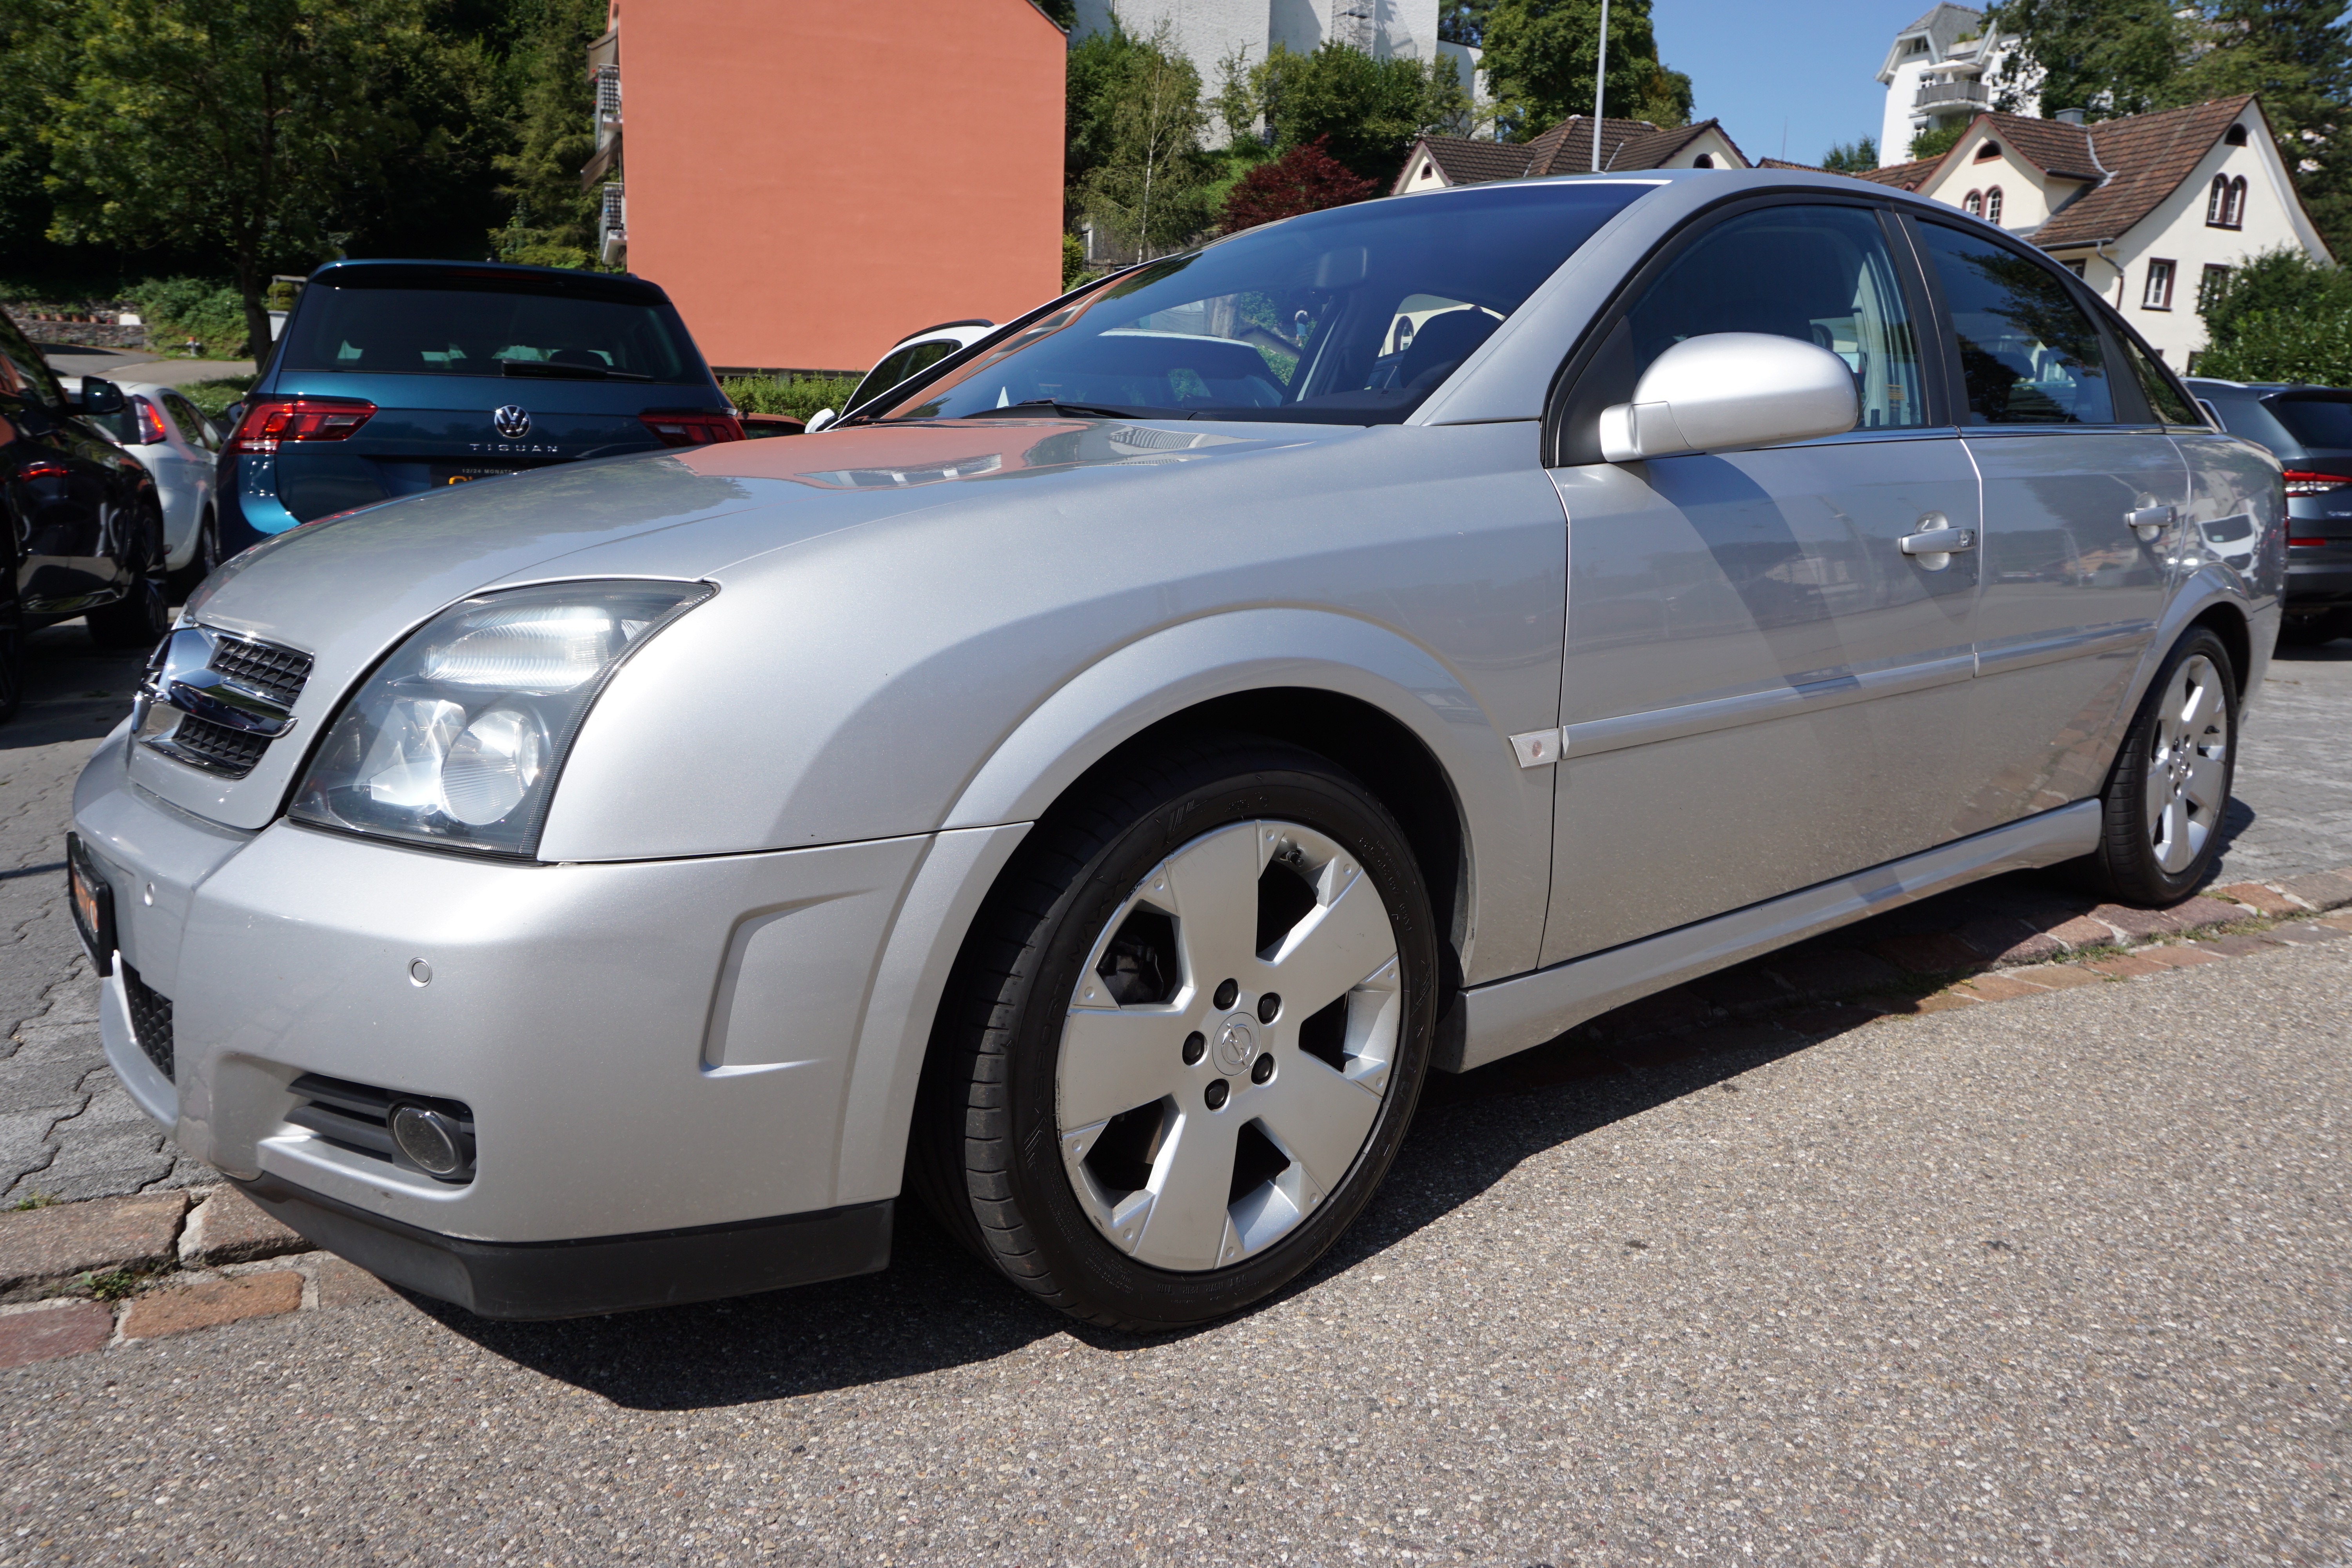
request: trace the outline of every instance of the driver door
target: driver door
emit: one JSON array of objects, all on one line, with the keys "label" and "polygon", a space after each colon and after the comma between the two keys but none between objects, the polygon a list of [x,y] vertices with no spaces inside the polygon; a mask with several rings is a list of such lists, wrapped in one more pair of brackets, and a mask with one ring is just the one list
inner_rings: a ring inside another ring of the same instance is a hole
[{"label": "driver door", "polygon": [[[1979,532],[1977,479],[1956,430],[1938,422],[1927,310],[1897,233],[1871,205],[1827,203],[1757,205],[1712,223],[1638,278],[1572,386],[1553,479],[1569,513],[1569,569],[1552,898],[1541,962],[1554,963],[1737,909],[1924,849],[1985,826],[1968,717],[1979,552],[1905,554],[1904,537],[1948,526],[1958,542]],[[1862,423],[1850,434],[1775,447],[1610,464],[1600,460],[1595,429],[1601,407],[1630,400],[1640,374],[1668,346],[1692,337],[1727,331],[1790,336],[1832,350],[1856,375]]]}]

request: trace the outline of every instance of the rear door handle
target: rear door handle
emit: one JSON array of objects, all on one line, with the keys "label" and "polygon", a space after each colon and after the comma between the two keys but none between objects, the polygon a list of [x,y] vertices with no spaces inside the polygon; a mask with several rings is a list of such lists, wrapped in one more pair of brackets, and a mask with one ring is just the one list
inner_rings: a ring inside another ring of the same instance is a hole
[{"label": "rear door handle", "polygon": [[1902,537],[1897,543],[1902,553],[1914,556],[1946,554],[1974,549],[1978,542],[1977,530],[1947,527]]},{"label": "rear door handle", "polygon": [[2135,509],[2126,512],[2126,521],[2142,543],[2154,543],[2164,530],[2174,521],[2178,514],[2177,509],[2169,505],[2156,505]]}]

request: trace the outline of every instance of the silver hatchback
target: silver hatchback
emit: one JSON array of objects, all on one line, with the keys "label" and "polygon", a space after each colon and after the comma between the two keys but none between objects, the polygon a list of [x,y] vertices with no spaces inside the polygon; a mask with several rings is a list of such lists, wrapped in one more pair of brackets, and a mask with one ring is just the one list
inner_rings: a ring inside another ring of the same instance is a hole
[{"label": "silver hatchback", "polygon": [[1492,184],[1361,204],[1275,224],[1087,286],[993,331],[818,435],[588,462],[373,507],[281,535],[216,573],[157,654],[143,701],[82,775],[70,853],[77,910],[102,973],[108,1056],[146,1110],[296,1229],[396,1282],[497,1317],[571,1315],[756,1290],[882,1268],[903,1185],[1017,1286],[1094,1322],[1164,1329],[1236,1310],[1298,1275],[1374,1198],[1429,1071],[1475,1068],[1681,979],[1980,876],[2079,858],[2120,898],[2164,901],[2193,889],[2217,855],[2240,716],[2275,639],[2284,566],[2282,476],[2268,454],[2215,430],[2129,327],[2046,257],[1948,208],[1833,176],[1698,172]]}]

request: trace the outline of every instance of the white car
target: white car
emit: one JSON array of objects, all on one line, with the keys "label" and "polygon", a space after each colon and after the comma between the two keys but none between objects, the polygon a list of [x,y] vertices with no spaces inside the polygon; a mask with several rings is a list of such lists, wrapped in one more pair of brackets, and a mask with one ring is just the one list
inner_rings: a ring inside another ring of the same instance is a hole
[{"label": "white car", "polygon": [[814,433],[912,376],[929,368],[995,331],[995,324],[981,318],[945,322],[910,334],[893,346],[862,379],[842,409],[822,409],[807,422],[806,432]]},{"label": "white car", "polygon": [[153,477],[163,510],[166,565],[173,574],[172,588],[175,599],[192,591],[219,562],[215,499],[215,468],[222,437],[219,428],[178,389],[159,384],[120,383],[125,403],[120,412],[90,419],[138,459]]}]

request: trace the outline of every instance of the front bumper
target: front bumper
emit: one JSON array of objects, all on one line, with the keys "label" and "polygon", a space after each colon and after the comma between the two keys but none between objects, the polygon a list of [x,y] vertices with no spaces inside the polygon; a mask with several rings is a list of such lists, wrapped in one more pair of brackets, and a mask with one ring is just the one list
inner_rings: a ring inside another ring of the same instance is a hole
[{"label": "front bumper", "polygon": [[[131,784],[120,731],[95,755],[77,790],[76,827],[113,895],[120,963],[106,982],[100,1025],[109,1058],[135,1100],[194,1156],[215,1164],[306,1235],[400,1282],[495,1315],[554,1315],[722,1295],[881,1266],[888,1224],[873,1187],[844,1194],[839,1172],[855,1044],[895,910],[930,840],[910,837],[791,851],[651,862],[528,866],[401,847],[280,823],[249,835],[203,824]],[[305,1074],[470,1106],[478,1152],[472,1179],[453,1184],[295,1124]],[[171,1002],[169,1075],[139,1046],[130,1004],[134,982]]]}]

